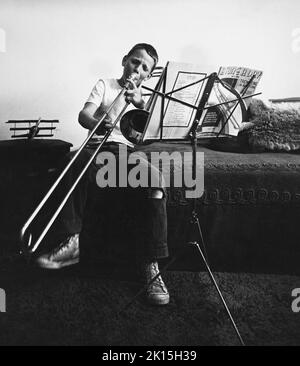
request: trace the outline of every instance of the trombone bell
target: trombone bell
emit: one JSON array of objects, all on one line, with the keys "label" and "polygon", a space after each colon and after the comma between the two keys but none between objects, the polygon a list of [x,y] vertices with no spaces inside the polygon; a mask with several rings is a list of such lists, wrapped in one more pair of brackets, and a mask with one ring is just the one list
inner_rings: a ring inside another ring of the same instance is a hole
[{"label": "trombone bell", "polygon": [[121,131],[125,138],[131,142],[136,145],[147,144],[147,141],[146,143],[142,141],[143,134],[146,127],[147,120],[149,115],[148,111],[140,109],[136,109],[126,112],[122,117],[120,123],[120,127]]}]

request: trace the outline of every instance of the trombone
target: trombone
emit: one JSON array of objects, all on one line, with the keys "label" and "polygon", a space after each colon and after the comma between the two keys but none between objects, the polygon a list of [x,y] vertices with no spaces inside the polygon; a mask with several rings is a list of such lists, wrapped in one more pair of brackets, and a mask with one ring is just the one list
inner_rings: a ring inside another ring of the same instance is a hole
[{"label": "trombone", "polygon": [[[198,107],[191,105],[169,95],[158,92],[166,69],[158,67],[163,71],[157,71],[155,76],[159,76],[159,80],[154,90],[143,86],[146,90],[153,92],[150,97],[144,110],[135,109],[124,114],[127,108],[130,103],[126,101],[124,106],[112,125],[112,128],[106,132],[102,140],[97,147],[81,172],[44,228],[36,242],[32,243],[32,235],[29,231],[30,226],[63,178],[78,157],[81,152],[88,143],[102,123],[109,115],[112,109],[120,98],[124,96],[124,94],[129,87],[130,83],[135,77],[135,73],[132,74],[106,112],[102,116],[94,128],[69,162],[33,212],[22,227],[20,232],[21,246],[21,253],[29,255],[35,252],[64,206],[70,196],[102,147],[120,120],[120,128],[123,135],[131,142],[135,144],[148,143],[141,140],[146,125],[150,107],[154,103],[154,94],[162,95],[171,100],[175,101],[198,110]],[[243,98],[236,92],[237,99],[231,101],[233,102],[253,96],[261,93],[253,94]],[[216,106],[228,103],[227,101],[214,106]],[[230,86],[222,85],[226,88],[232,89]],[[207,110],[211,106],[203,108]]]},{"label": "trombone", "polygon": [[20,233],[21,245],[21,249],[20,253],[29,256],[36,251],[38,247],[59,214],[70,196],[76,187],[82,177],[96,156],[98,152],[107,140],[124,113],[130,103],[127,100],[126,103],[112,125],[112,128],[106,132],[103,138],[79,175],[56,210],[39,236],[33,244],[32,235],[29,231],[30,226],[61,181],[75,161],[81,152],[88,143],[102,123],[109,115],[112,109],[122,96],[123,97],[130,84],[130,81],[134,80],[136,75],[134,72],[128,79],[124,86],[112,103],[108,109],[102,116],[91,132],[82,144],[68,164],[66,166],[57,179],[45,195],[41,201],[22,227]]}]

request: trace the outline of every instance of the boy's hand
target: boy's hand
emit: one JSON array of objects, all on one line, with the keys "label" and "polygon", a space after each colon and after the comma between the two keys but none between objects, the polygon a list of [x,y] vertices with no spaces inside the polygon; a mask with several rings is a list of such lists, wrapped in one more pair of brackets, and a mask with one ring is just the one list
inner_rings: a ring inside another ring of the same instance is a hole
[{"label": "boy's hand", "polygon": [[144,109],[145,103],[142,97],[141,88],[137,86],[135,82],[133,80],[129,79],[126,80],[130,83],[130,88],[126,90],[125,94],[125,98],[127,102],[132,103],[135,107],[140,109]]},{"label": "boy's hand", "polygon": [[113,127],[112,121],[111,117],[107,116],[100,125],[96,131],[97,134],[99,135],[103,135]]}]

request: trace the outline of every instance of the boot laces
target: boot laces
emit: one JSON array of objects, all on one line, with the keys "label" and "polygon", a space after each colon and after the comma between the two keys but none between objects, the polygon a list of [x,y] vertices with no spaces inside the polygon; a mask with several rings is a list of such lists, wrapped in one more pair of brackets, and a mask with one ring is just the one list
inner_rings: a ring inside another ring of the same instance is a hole
[{"label": "boot laces", "polygon": [[73,245],[73,241],[78,239],[70,235],[65,241],[64,241],[56,248],[53,251],[51,255],[51,259],[52,258],[58,257],[64,254],[64,252],[68,251],[71,246]]},{"label": "boot laces", "polygon": [[[158,266],[157,262],[155,262],[148,265],[146,267],[146,277],[148,284],[159,272]],[[161,276],[158,276],[151,284],[151,286],[159,286],[164,291],[166,291],[165,285],[163,281]]]}]

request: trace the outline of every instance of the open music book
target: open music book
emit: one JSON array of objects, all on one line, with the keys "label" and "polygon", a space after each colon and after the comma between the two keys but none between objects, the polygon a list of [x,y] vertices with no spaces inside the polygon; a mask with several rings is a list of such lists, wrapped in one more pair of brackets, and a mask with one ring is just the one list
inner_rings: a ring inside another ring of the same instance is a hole
[{"label": "open music book", "polygon": [[[202,98],[208,80],[207,75],[199,65],[184,63],[168,62],[160,79],[157,91],[165,94],[184,102],[188,105],[184,105],[175,100],[170,100],[159,94],[155,94],[150,110],[149,116],[143,137],[143,141],[163,139],[165,140],[180,139],[185,139],[190,132],[197,110],[188,106],[189,105],[198,106]],[[191,85],[188,87],[184,86]]]}]

